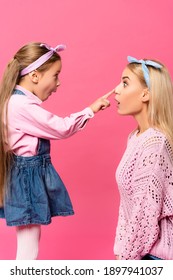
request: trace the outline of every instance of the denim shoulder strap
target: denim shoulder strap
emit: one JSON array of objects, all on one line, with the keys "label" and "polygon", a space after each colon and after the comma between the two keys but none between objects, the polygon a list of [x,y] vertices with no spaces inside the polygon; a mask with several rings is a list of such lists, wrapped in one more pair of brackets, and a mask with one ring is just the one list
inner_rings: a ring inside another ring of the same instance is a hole
[{"label": "denim shoulder strap", "polygon": [[25,95],[21,90],[15,89],[14,90],[12,94]]}]

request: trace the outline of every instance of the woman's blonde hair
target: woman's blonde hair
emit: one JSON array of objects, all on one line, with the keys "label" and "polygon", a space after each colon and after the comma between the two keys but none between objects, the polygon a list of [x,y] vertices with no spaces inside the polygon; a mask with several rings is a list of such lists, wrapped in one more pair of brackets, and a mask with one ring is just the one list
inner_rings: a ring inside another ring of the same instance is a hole
[{"label": "woman's blonde hair", "polygon": [[[171,77],[167,69],[163,64],[156,60],[150,59],[151,60],[157,62],[163,67],[159,69],[147,65],[149,72],[150,86],[149,90],[150,98],[148,106],[148,117],[149,123],[152,127],[157,128],[161,131],[167,136],[172,147],[173,147],[173,85]],[[146,87],[147,87],[144,77],[141,64],[133,63],[126,65],[133,73],[137,75],[141,83]]]},{"label": "woman's blonde hair", "polygon": [[[46,47],[40,46],[41,42],[34,42],[26,45],[19,49],[12,59],[7,65],[2,78],[0,86],[0,205],[2,205],[5,187],[8,173],[10,166],[11,158],[11,154],[10,149],[8,146],[8,133],[7,110],[7,105],[10,98],[16,85],[25,77],[20,77],[20,72],[26,67],[35,61],[40,57],[49,51]],[[37,70],[41,72],[48,70],[52,63],[58,60],[62,60],[58,53],[54,53],[51,58],[38,68]]]}]

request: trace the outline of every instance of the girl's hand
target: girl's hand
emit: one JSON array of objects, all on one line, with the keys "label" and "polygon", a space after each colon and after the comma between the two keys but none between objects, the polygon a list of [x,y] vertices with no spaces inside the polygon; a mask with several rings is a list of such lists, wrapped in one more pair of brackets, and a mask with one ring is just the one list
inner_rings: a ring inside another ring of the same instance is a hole
[{"label": "girl's hand", "polygon": [[98,111],[103,110],[110,106],[110,101],[109,103],[108,97],[112,95],[114,92],[115,94],[115,90],[113,90],[103,96],[97,99],[94,103],[89,106],[93,112],[93,113],[97,113]]},{"label": "girl's hand", "polygon": [[120,259],[119,255],[115,255],[115,260],[120,260]]}]

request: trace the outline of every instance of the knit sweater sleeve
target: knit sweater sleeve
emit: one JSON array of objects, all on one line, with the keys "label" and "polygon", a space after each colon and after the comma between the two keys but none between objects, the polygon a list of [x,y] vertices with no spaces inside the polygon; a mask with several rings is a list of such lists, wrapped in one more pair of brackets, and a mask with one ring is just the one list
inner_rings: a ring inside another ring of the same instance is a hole
[{"label": "knit sweater sleeve", "polygon": [[[139,259],[146,254],[149,253],[159,236],[160,232],[160,228],[159,223],[162,218],[172,212],[172,206],[170,210],[168,201],[167,201],[165,206],[166,197],[165,194],[170,185],[170,176],[173,182],[172,173],[172,163],[169,151],[170,146],[167,140],[163,137],[152,137],[142,144],[142,148],[138,155],[138,157],[135,164],[128,168],[129,171],[130,167],[132,175],[130,181],[126,180],[127,184],[124,183],[124,191],[122,191],[122,201],[123,199],[123,193],[126,192],[126,199],[128,196],[128,201],[123,201],[124,209],[121,209],[121,216],[123,211],[126,219],[126,226],[124,226],[123,218],[118,226],[120,231],[118,235],[124,236],[121,241],[120,259]],[[167,200],[169,200],[168,196]]]}]

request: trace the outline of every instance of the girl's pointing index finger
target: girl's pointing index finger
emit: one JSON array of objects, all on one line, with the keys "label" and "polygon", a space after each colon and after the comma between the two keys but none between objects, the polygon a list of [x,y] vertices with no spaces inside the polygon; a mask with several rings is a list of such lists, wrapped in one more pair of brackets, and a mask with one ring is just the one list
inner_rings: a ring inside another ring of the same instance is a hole
[{"label": "girl's pointing index finger", "polygon": [[107,99],[109,97],[114,93],[115,93],[115,89],[112,90],[103,96],[103,98]]}]

